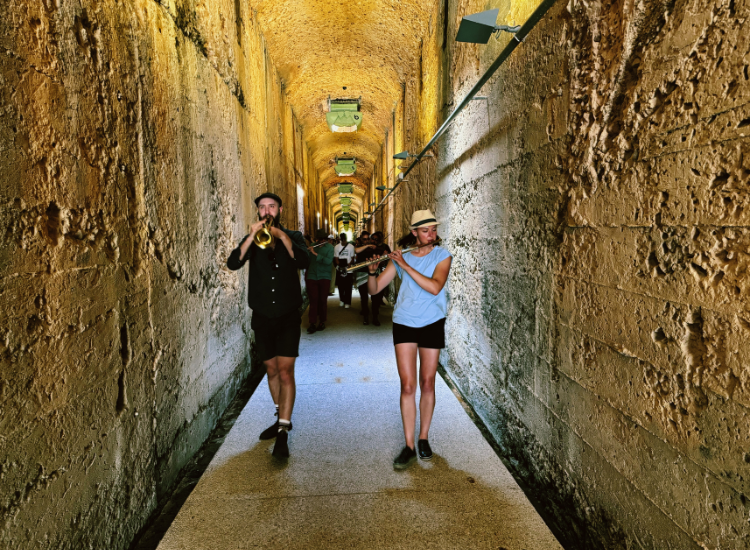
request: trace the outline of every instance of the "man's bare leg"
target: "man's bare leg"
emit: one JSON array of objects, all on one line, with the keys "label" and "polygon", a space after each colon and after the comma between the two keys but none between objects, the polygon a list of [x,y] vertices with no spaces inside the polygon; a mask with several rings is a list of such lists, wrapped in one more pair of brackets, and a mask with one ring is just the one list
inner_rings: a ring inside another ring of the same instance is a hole
[{"label": "man's bare leg", "polygon": [[278,376],[280,385],[279,394],[279,422],[278,431],[273,451],[273,455],[278,459],[285,459],[289,457],[288,440],[288,432],[291,428],[291,420],[292,412],[296,395],[296,389],[294,375],[294,371],[295,357],[277,357]]},{"label": "man's bare leg", "polygon": [[[280,379],[278,356],[263,362],[267,371],[268,384],[270,393],[276,407],[276,415],[279,416],[279,408],[281,388],[281,377]],[[278,418],[277,421],[266,429],[260,435],[260,439],[265,440],[272,439],[276,437],[278,430]]]},{"label": "man's bare leg", "polygon": [[277,357],[264,361],[265,366],[267,371],[267,375],[269,390],[275,405],[279,405],[279,396],[280,388],[279,373],[277,361]]},{"label": "man's bare leg", "polygon": [[277,360],[276,368],[277,367],[279,390],[279,419],[291,421],[292,413],[296,397],[296,387],[294,373],[294,369],[296,358],[292,357],[279,357],[274,358]]}]

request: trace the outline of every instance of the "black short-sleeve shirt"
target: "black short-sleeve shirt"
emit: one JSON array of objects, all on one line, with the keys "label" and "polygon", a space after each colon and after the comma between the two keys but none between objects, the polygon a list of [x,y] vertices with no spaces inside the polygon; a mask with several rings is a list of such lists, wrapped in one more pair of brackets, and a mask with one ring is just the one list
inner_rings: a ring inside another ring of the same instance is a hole
[{"label": "black short-sleeve shirt", "polygon": [[301,290],[298,271],[308,267],[309,261],[306,244],[301,232],[281,228],[291,239],[295,258],[291,257],[283,243],[277,241],[273,249],[261,249],[253,243],[244,258],[240,259],[241,246],[250,235],[246,235],[230,255],[227,261],[227,267],[231,270],[238,270],[249,260],[248,291],[248,305],[255,312],[272,319],[279,317],[302,305]]}]

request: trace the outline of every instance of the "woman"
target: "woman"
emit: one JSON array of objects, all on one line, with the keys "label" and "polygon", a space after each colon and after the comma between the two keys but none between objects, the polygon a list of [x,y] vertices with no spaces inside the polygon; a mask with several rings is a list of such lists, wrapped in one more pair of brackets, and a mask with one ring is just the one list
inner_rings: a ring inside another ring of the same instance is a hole
[{"label": "woman", "polygon": [[420,429],[417,444],[419,457],[424,460],[432,459],[432,452],[428,440],[428,434],[435,404],[435,380],[440,349],[445,348],[444,327],[447,310],[447,296],[444,288],[450,272],[452,257],[448,251],[436,244],[438,223],[430,210],[420,210],[412,215],[410,234],[399,242],[399,246],[416,244],[422,247],[405,254],[397,250],[388,256],[392,260],[378,277],[376,263],[369,266],[368,289],[371,296],[381,291],[398,275],[402,280],[393,314],[393,336],[398,370],[401,383],[400,405],[406,445],[394,461],[394,468],[401,469],[408,467],[418,454],[414,447],[416,416],[415,394],[417,377],[417,354],[420,362],[419,381],[421,395],[419,407],[420,415]]}]

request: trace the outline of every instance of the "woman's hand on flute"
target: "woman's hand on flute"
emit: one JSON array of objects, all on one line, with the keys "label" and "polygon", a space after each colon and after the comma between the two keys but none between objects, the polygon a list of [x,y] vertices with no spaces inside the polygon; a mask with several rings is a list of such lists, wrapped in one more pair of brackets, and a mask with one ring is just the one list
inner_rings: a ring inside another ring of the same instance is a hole
[{"label": "woman's hand on flute", "polygon": [[406,264],[405,260],[403,259],[403,255],[401,251],[400,250],[396,250],[389,255],[389,258],[395,262],[399,267],[404,268],[405,268]]}]

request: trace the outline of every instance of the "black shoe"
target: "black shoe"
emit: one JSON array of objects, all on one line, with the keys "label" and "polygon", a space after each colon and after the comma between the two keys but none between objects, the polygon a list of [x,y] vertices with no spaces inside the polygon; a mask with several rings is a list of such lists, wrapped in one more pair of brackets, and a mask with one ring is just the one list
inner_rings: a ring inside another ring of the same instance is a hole
[{"label": "black shoe", "polygon": [[[277,421],[266,429],[261,433],[259,439],[262,440],[269,440],[274,438],[277,436],[278,430],[279,425]],[[290,423],[288,430],[292,430],[292,426]]]},{"label": "black shoe", "polygon": [[381,326],[381,324],[378,318],[374,318],[372,322],[373,325],[377,326]]},{"label": "black shoe", "polygon": [[274,457],[280,459],[284,459],[289,457],[288,438],[288,432],[285,430],[279,430],[276,437],[276,442],[272,453]]},{"label": "black shoe", "polygon": [[393,463],[393,467],[398,470],[402,470],[406,468],[416,459],[417,455],[415,450],[405,446],[400,453],[396,458]]},{"label": "black shoe", "polygon": [[365,316],[363,321],[363,325],[370,325],[369,320],[367,316]]},{"label": "black shoe", "polygon": [[325,329],[325,324],[326,323],[322,322],[318,324],[317,329],[319,331],[321,331]]},{"label": "black shoe", "polygon": [[313,323],[311,323],[308,328],[307,331],[308,334],[313,334],[317,329],[315,324]]},{"label": "black shoe", "polygon": [[433,455],[431,448],[427,439],[419,439],[417,443],[419,458],[423,460],[430,460]]}]

